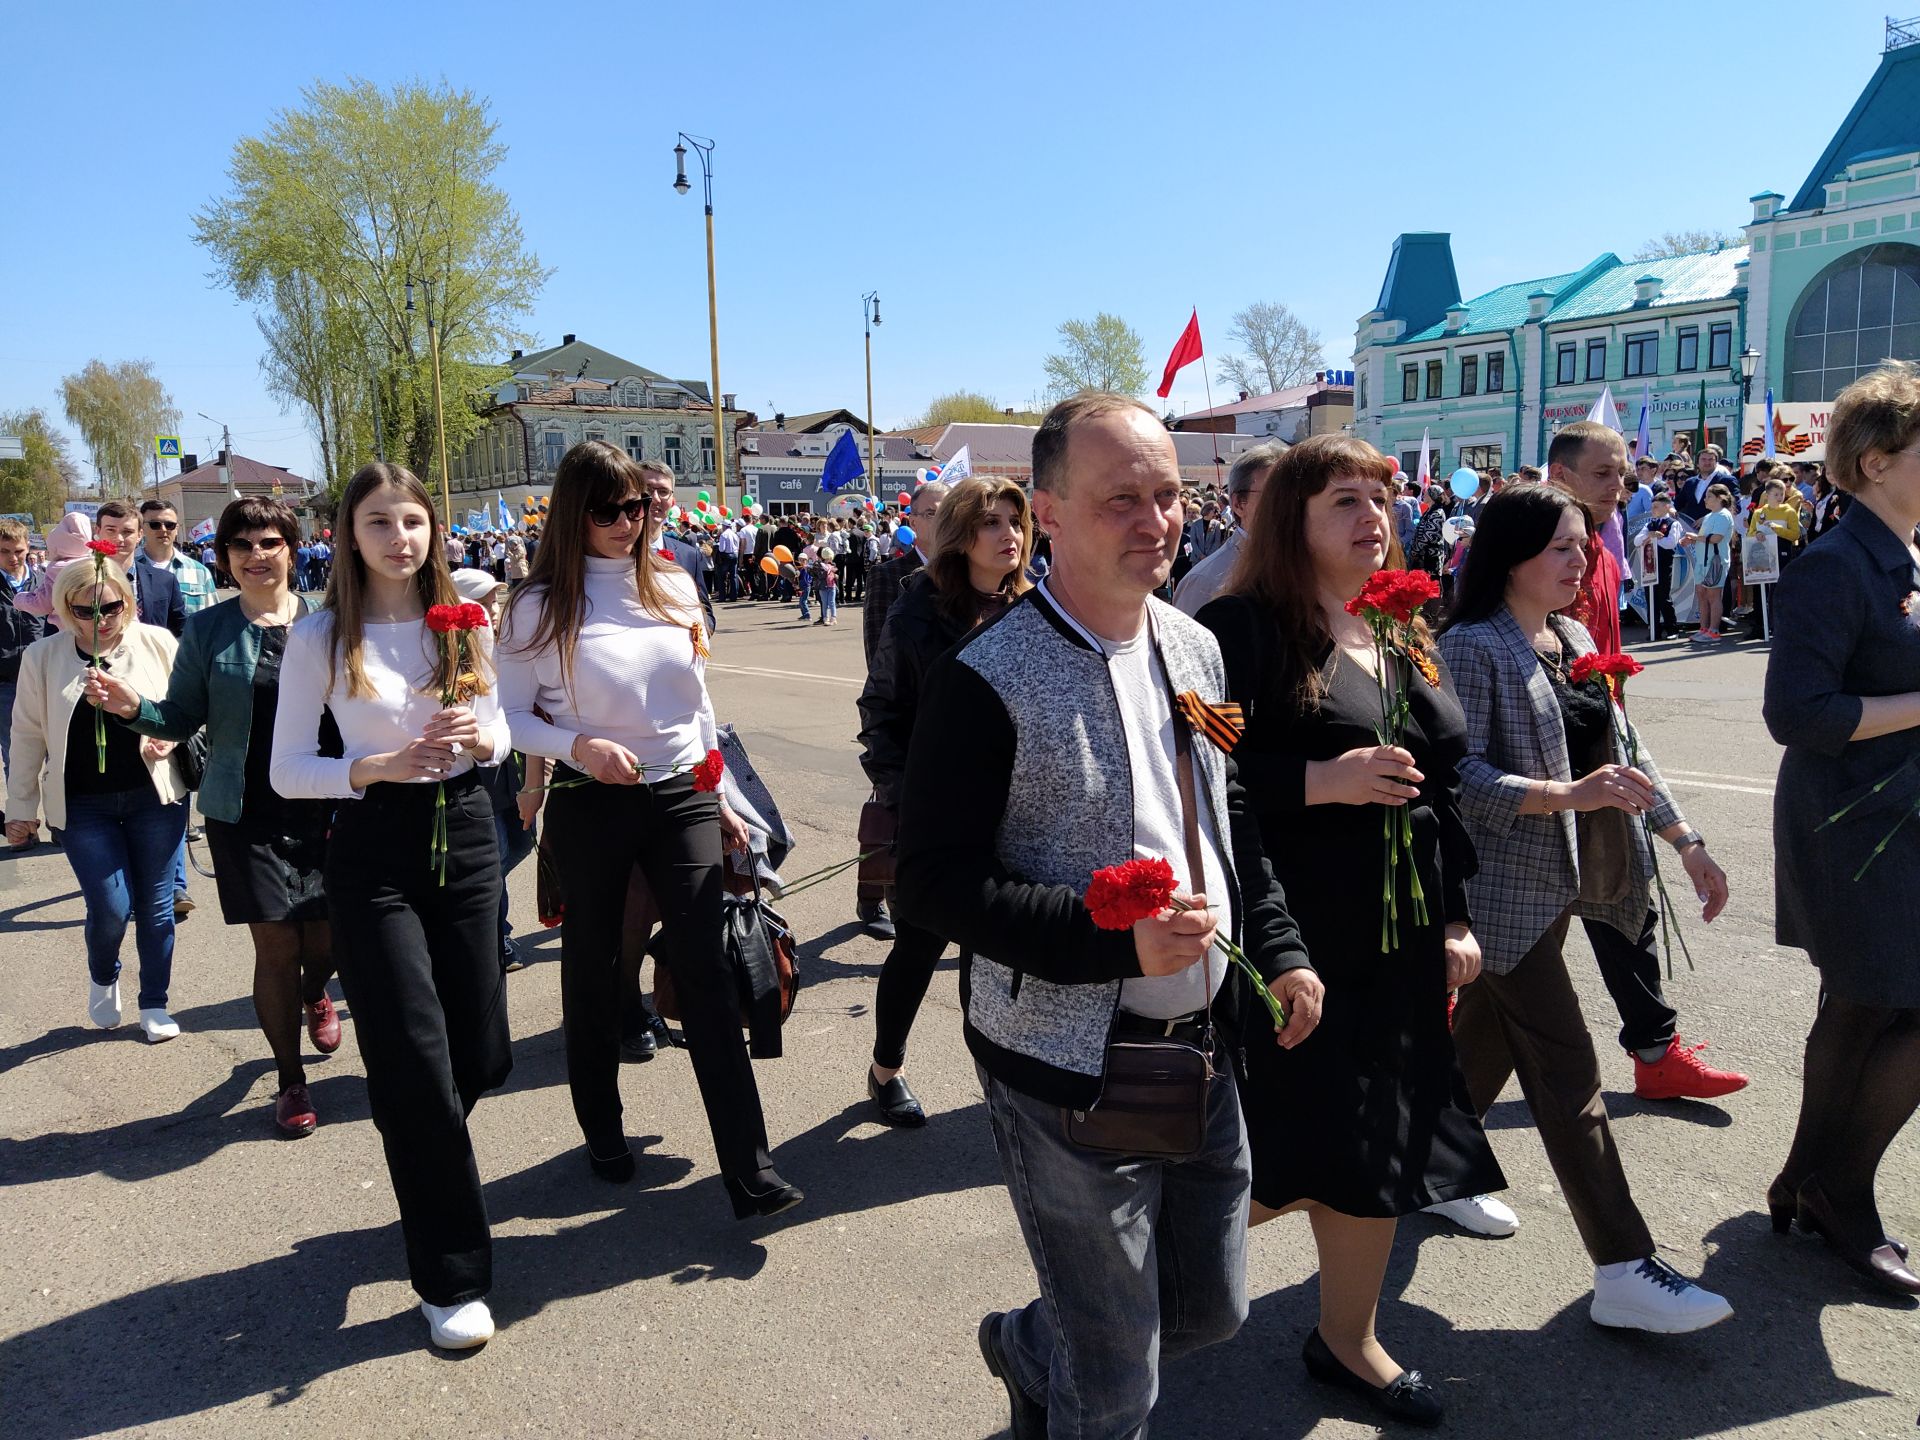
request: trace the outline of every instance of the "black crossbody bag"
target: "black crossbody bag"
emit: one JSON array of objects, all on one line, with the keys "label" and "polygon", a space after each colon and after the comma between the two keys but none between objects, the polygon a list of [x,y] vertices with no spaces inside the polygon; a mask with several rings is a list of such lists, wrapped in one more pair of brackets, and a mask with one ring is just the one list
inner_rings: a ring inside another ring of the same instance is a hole
[{"label": "black crossbody bag", "polygon": [[[1200,1152],[1204,1142],[1211,1085],[1216,1073],[1212,1059],[1214,1044],[1210,987],[1199,1047],[1173,1038],[1132,1035],[1109,1041],[1102,1092],[1090,1110],[1062,1109],[1064,1133],[1069,1141],[1087,1150],[1152,1159],[1188,1159]],[[1205,889],[1205,874],[1199,840],[1191,733],[1168,684],[1175,736],[1176,770],[1189,875],[1195,894]]]}]

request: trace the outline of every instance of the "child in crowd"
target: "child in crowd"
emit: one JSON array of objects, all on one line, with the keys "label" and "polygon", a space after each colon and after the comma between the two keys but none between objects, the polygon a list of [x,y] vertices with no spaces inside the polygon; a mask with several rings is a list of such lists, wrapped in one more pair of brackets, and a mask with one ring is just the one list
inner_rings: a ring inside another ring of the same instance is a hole
[{"label": "child in crowd", "polygon": [[1725,586],[1731,567],[1731,543],[1735,529],[1731,509],[1734,497],[1728,486],[1717,483],[1709,487],[1704,497],[1707,513],[1701,520],[1697,534],[1683,537],[1681,544],[1698,547],[1694,553],[1701,567],[1696,589],[1699,627],[1693,640],[1717,642],[1725,638],[1720,632]]},{"label": "child in crowd", "polygon": [[837,601],[838,573],[829,552],[822,548],[814,570],[815,581],[820,603],[820,617],[814,622],[818,625],[831,625],[837,622]]}]

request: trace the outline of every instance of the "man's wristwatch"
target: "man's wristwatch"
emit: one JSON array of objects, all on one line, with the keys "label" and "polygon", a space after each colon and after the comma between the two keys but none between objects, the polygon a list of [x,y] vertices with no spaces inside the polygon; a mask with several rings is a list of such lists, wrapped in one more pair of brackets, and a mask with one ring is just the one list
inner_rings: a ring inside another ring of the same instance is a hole
[{"label": "man's wristwatch", "polygon": [[1689,828],[1671,842],[1676,852],[1684,852],[1689,846],[1698,845],[1704,848],[1705,844],[1704,837],[1696,830]]}]

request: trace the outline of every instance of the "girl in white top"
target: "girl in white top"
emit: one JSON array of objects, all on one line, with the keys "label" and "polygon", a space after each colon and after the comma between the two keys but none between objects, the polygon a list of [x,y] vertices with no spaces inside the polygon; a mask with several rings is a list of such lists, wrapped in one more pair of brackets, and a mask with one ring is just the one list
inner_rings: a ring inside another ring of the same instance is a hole
[{"label": "girl in white top", "polygon": [[548,520],[528,579],[509,606],[500,653],[501,687],[516,743],[525,753],[557,759],[546,832],[565,895],[562,941],[562,1005],[572,1100],[594,1173],[617,1184],[633,1177],[635,1165],[622,1125],[617,980],[626,892],[633,867],[641,867],[664,922],[661,958],[673,979],[722,1174],[737,1217],[777,1213],[802,1197],[773,1170],[761,1106],[740,1023],[737,989],[722,943],[723,848],[744,848],[746,832],[711,784],[692,773],[716,750],[717,735],[705,683],[706,638],[693,579],[675,563],[649,550],[644,472],[638,463],[607,442],[589,441],[568,450],[556,472]]},{"label": "girl in white top", "polygon": [[[510,739],[491,682],[491,631],[468,634],[465,664],[453,663],[454,638],[428,629],[429,607],[459,605],[435,528],[430,498],[416,477],[400,466],[376,461],[357,471],[341,499],[335,563],[324,608],[293,625],[282,665],[270,774],[274,789],[289,799],[337,799],[324,875],[335,953],[367,1073],[369,1101],[398,1201],[411,1279],[436,1346],[467,1349],[492,1337],[490,1232],[465,1119],[481,1094],[503,1082],[512,1062],[496,922],[501,871],[491,801],[476,768],[506,756]],[[340,744],[317,742],[325,716]]]}]

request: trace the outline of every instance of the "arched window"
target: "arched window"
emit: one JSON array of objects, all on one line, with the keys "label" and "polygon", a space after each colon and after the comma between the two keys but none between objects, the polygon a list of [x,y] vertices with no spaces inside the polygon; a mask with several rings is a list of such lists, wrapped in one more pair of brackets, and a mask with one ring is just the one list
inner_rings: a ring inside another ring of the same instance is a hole
[{"label": "arched window", "polygon": [[1822,271],[1799,297],[1788,325],[1785,399],[1790,402],[1814,402],[1833,399],[1843,387],[1887,357],[1920,361],[1920,247],[1904,244],[1880,244],[1849,254]]}]

